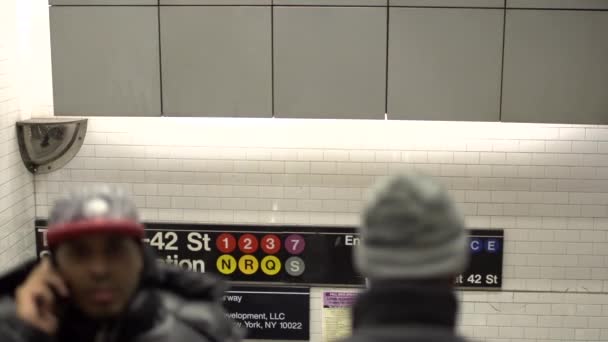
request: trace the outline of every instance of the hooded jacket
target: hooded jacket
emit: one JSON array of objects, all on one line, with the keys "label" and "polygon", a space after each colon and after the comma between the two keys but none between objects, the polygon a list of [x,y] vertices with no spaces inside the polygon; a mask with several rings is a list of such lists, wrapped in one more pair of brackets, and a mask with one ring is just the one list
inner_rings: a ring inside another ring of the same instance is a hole
[{"label": "hooded jacket", "polygon": [[124,313],[113,321],[99,322],[89,319],[70,303],[61,303],[60,321],[58,330],[55,336],[50,336],[16,317],[14,296],[15,290],[26,278],[37,262],[29,262],[0,278],[0,342],[62,342],[66,341],[95,342],[163,342],[176,341],[209,342],[235,342],[240,340],[244,334],[226,316],[220,300],[226,288],[223,282],[210,275],[186,271],[166,265],[158,265],[150,253],[146,252],[140,286]]},{"label": "hooded jacket", "polygon": [[371,289],[361,294],[353,308],[353,334],[342,342],[466,342],[456,334],[455,329],[457,306],[457,301],[453,292],[447,285],[440,285],[433,283],[390,281],[392,282],[372,284]]}]

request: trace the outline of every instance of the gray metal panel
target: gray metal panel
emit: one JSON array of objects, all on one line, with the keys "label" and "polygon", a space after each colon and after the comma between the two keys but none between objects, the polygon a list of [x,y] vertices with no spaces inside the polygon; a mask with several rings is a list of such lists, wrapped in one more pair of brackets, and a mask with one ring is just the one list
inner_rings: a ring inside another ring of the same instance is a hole
[{"label": "gray metal panel", "polygon": [[161,32],[164,114],[174,116],[223,116],[246,117],[272,117],[271,26],[271,7],[198,7],[161,7]]},{"label": "gray metal panel", "polygon": [[504,64],[502,121],[608,124],[608,40],[605,36],[608,32],[608,12],[588,11],[514,10],[507,10],[506,34]]},{"label": "gray metal panel", "polygon": [[50,25],[52,54],[55,115],[146,116],[160,116],[160,80],[157,9],[153,7],[61,7],[50,7]]},{"label": "gray metal panel", "polygon": [[330,6],[387,6],[388,0],[274,0],[274,5],[307,5]]},{"label": "gray metal panel", "polygon": [[504,0],[389,0],[389,6],[403,6],[426,7],[481,7],[504,8],[505,4]]},{"label": "gray metal panel", "polygon": [[159,0],[159,5],[226,5],[224,6],[233,5],[271,5],[273,1],[269,0]]},{"label": "gray metal panel", "polygon": [[389,40],[388,119],[499,121],[501,61],[503,20],[503,10],[497,9],[391,8]]},{"label": "gray metal panel", "polygon": [[507,8],[532,8],[555,9],[608,9],[608,0],[507,0]]},{"label": "gray metal panel", "polygon": [[384,119],[385,105],[386,29],[387,12],[385,8],[363,7],[275,7],[274,23],[275,103],[275,117],[333,118],[357,118]]},{"label": "gray metal panel", "polygon": [[158,5],[158,0],[49,0],[49,5]]}]

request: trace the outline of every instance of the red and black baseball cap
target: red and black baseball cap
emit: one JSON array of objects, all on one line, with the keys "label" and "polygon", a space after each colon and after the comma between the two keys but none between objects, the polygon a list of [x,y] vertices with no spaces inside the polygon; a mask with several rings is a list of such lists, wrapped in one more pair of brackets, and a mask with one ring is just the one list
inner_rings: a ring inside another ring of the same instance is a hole
[{"label": "red and black baseball cap", "polygon": [[105,233],[130,237],[140,240],[144,237],[144,226],[140,223],[136,207],[133,201],[121,190],[106,186],[81,189],[71,193],[67,196],[56,201],[49,216],[49,224],[47,232],[47,241],[49,248],[53,249],[63,242],[91,234]]}]

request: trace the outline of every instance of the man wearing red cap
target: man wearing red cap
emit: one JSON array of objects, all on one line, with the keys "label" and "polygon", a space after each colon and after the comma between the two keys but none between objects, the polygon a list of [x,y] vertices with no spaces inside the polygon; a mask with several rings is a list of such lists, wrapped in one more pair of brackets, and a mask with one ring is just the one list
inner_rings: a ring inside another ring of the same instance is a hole
[{"label": "man wearing red cap", "polygon": [[143,246],[144,228],[139,222],[135,205],[122,193],[108,187],[78,192],[56,202],[50,214],[47,236],[51,257],[38,262],[31,262],[0,279],[0,342],[66,341],[114,341],[118,342],[137,341],[145,342],[186,341],[239,341],[242,334],[225,316],[220,299],[225,289],[223,284],[209,275],[158,265],[150,251]]}]

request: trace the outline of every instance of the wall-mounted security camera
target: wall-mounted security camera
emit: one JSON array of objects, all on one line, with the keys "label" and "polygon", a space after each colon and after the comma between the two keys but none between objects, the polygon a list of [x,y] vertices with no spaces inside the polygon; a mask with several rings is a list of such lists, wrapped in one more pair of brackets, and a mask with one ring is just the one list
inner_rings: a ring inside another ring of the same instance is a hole
[{"label": "wall-mounted security camera", "polygon": [[83,143],[86,132],[87,124],[87,119],[40,118],[36,118],[17,122],[17,135],[21,156],[24,163],[28,170],[34,174],[39,174],[48,173],[60,168],[67,164],[78,152]]}]

